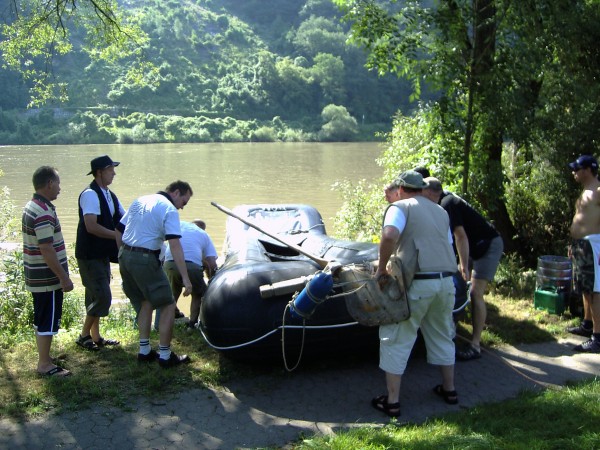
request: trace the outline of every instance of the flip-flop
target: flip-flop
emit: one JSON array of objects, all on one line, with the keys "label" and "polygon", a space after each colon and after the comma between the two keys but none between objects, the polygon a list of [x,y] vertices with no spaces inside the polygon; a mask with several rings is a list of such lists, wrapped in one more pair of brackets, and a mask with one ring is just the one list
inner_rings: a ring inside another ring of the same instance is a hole
[{"label": "flip-flop", "polygon": [[49,370],[44,373],[38,372],[41,376],[50,377],[64,377],[72,375],[72,373],[68,370],[60,366],[55,366],[55,367]]}]

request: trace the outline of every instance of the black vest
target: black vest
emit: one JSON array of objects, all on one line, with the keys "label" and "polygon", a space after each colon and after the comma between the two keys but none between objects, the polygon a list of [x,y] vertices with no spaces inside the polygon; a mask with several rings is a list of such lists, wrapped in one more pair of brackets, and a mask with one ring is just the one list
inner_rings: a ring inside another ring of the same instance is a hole
[{"label": "black vest", "polygon": [[[77,231],[77,236],[75,250],[75,255],[77,259],[101,259],[109,256],[110,262],[118,263],[118,249],[115,240],[109,239],[101,238],[90,233],[86,230],[82,209],[80,203],[81,193],[78,201],[79,221]],[[97,193],[100,203],[100,210],[101,214],[97,218],[97,222],[104,227],[111,230],[115,230],[115,225],[119,222],[122,216],[118,206],[118,200],[115,194],[109,190],[115,209],[115,213],[111,216],[110,209],[103,190],[98,185],[94,179],[89,187]]]}]

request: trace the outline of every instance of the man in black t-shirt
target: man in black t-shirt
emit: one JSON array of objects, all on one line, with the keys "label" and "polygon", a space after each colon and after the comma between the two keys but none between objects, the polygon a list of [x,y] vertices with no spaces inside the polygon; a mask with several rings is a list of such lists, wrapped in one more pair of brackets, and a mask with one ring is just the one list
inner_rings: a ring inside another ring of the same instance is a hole
[{"label": "man in black t-shirt", "polygon": [[488,283],[493,280],[503,251],[503,241],[493,225],[464,200],[451,192],[443,191],[441,182],[435,178],[429,177],[424,180],[429,183],[424,192],[429,199],[441,205],[448,213],[456,251],[458,255],[461,273],[466,282],[471,281],[472,322],[473,330],[471,343],[464,349],[457,351],[457,360],[466,360],[477,359],[481,357],[480,346],[481,336],[485,323],[487,312],[484,296]]}]

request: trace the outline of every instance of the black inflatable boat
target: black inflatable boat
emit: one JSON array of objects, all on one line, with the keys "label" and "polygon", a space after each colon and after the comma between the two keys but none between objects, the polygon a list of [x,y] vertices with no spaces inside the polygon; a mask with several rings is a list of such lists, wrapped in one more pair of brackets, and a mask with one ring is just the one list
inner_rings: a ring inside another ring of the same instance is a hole
[{"label": "black inflatable boat", "polygon": [[[323,267],[318,260],[333,261],[342,265],[359,264],[378,260],[378,244],[339,240],[327,236],[322,217],[314,207],[300,204],[260,204],[236,206],[227,220],[224,248],[224,262],[210,282],[202,302],[200,328],[205,339],[210,346],[233,359],[247,361],[283,360],[286,366],[291,365],[301,357],[332,355],[367,351],[376,355],[378,343],[377,328],[360,325],[349,313],[343,289],[335,285],[327,299],[317,305],[305,318],[289,310],[290,305],[309,279],[322,271]],[[457,300],[457,305],[460,310],[467,301]],[[466,300],[466,287],[462,295]]]}]

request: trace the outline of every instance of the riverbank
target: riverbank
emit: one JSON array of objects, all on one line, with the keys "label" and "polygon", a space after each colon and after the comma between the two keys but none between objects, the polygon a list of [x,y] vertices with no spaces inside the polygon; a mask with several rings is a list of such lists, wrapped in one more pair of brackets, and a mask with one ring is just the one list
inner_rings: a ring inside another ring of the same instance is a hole
[{"label": "riverbank", "polygon": [[[52,447],[68,449],[91,448],[167,448],[175,444],[180,448],[211,449],[234,448],[288,448],[301,437],[334,433],[348,428],[380,426],[390,421],[369,405],[370,399],[384,391],[384,376],[377,367],[376,354],[372,358],[344,367],[331,367],[323,369],[299,370],[287,376],[268,375],[264,376],[240,377],[218,388],[192,389],[171,398],[135,399],[124,408],[112,407],[95,407],[87,411],[44,416],[27,422],[4,419],[0,421],[0,447],[16,449],[42,449]],[[403,380],[401,423],[420,423],[437,416],[515,397],[524,391],[557,388],[600,373],[600,359],[595,355],[573,353],[572,346],[584,339],[573,336],[566,339],[535,344],[502,347],[484,352],[482,359],[456,364],[456,385],[460,400],[459,406],[447,405],[430,391],[438,383],[439,373],[420,356],[412,359]]]}]

